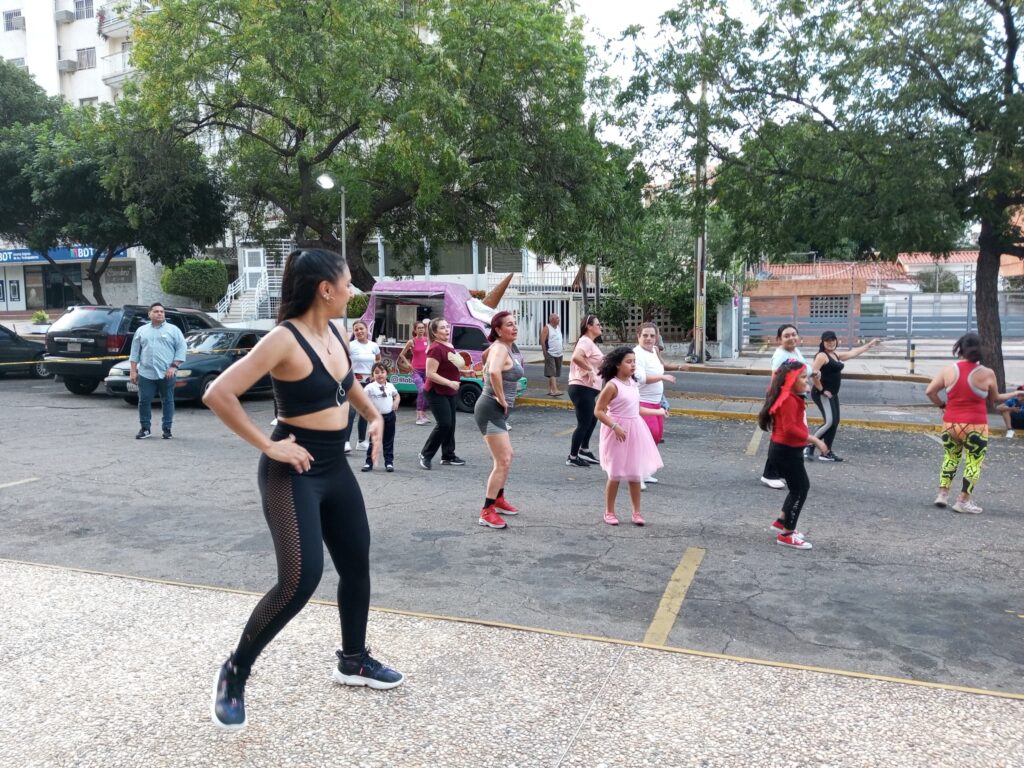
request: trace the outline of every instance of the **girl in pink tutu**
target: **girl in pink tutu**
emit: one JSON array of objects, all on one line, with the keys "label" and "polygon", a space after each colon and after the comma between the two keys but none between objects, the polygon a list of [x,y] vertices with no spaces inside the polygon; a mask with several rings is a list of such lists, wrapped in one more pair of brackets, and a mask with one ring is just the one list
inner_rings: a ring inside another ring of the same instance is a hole
[{"label": "girl in pink tutu", "polygon": [[660,455],[649,430],[640,415],[665,416],[665,409],[641,407],[639,389],[634,376],[636,367],[635,354],[631,347],[623,346],[617,348],[605,357],[599,369],[601,379],[607,382],[598,397],[594,413],[601,423],[600,464],[609,477],[606,485],[604,522],[610,525],[618,525],[619,521],[615,513],[615,502],[620,482],[626,481],[629,486],[633,523],[641,527],[646,523],[640,512],[641,481],[663,466]]}]

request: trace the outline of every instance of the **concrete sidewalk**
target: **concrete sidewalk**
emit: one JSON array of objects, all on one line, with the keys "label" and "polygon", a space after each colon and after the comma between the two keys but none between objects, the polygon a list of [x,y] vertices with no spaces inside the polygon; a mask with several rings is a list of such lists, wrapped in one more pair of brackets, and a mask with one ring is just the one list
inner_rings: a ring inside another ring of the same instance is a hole
[{"label": "concrete sidewalk", "polygon": [[0,690],[4,691],[0,729],[0,766],[431,766],[900,766],[1015,766],[1024,764],[1024,697],[785,665],[387,611],[371,611],[369,639],[375,654],[406,673],[408,682],[389,693],[347,688],[332,683],[333,650],[338,640],[337,611],[332,605],[311,604],[285,629],[260,660],[247,687],[248,729],[231,735],[215,729],[208,720],[212,680],[257,599],[255,595],[0,561],[0,609],[5,617],[4,642],[0,648]]}]

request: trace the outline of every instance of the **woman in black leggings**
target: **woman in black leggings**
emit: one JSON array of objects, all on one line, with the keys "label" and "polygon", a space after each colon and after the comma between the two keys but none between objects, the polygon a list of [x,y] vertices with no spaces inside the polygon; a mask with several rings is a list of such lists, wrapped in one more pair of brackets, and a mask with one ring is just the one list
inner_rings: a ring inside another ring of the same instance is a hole
[{"label": "woman in black leggings", "polygon": [[[827,451],[819,454],[818,460],[826,462],[839,462],[844,461],[831,450],[840,421],[840,408],[839,393],[845,361],[859,356],[881,342],[876,338],[861,346],[845,351],[838,350],[838,337],[834,331],[826,330],[820,337],[819,349],[812,363],[812,371],[821,374],[814,377],[814,386],[811,390],[812,398],[822,415],[824,423],[814,434],[827,445]],[[811,461],[814,457],[814,447],[809,445],[804,452],[804,458]]]},{"label": "woman in black leggings", "polygon": [[588,314],[581,324],[580,334],[571,359],[568,383],[568,395],[574,406],[577,425],[572,435],[570,451],[565,465],[583,467],[600,463],[590,448],[590,439],[598,422],[595,412],[596,401],[602,385],[598,372],[604,356],[597,344],[601,335],[601,323],[595,315]]},{"label": "woman in black leggings", "polygon": [[[244,688],[252,666],[263,649],[307,603],[321,579],[323,567],[322,547],[325,543],[341,577],[338,590],[342,644],[333,678],[343,684],[385,689],[400,685],[404,676],[371,657],[365,641],[370,591],[369,564],[370,535],[363,498],[343,453],[344,433],[352,407],[367,418],[376,461],[380,453],[382,421],[360,385],[355,387],[349,348],[332,320],[341,317],[351,294],[349,269],[341,256],[328,250],[294,250],[288,257],[282,279],[279,324],[248,355],[219,376],[202,400],[230,429],[262,452],[257,475],[264,513],[274,544],[278,567],[277,584],[260,600],[250,617],[234,652],[217,672],[210,715],[216,726],[233,730],[245,727]],[[240,404],[239,397],[268,372],[272,377],[279,421],[270,439],[252,422]]]}]

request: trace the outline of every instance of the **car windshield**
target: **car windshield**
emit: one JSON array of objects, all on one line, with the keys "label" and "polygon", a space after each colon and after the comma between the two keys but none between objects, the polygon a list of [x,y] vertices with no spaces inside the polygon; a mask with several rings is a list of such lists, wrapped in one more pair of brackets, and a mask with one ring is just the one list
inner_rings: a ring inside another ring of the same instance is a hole
[{"label": "car windshield", "polygon": [[105,307],[100,308],[80,307],[67,312],[51,325],[49,331],[54,332],[66,331],[73,329],[102,331],[113,313],[119,311],[118,309]]},{"label": "car windshield", "polygon": [[190,333],[186,339],[188,351],[194,353],[208,353],[227,350],[232,348],[235,335],[231,333],[220,331],[202,331]]}]

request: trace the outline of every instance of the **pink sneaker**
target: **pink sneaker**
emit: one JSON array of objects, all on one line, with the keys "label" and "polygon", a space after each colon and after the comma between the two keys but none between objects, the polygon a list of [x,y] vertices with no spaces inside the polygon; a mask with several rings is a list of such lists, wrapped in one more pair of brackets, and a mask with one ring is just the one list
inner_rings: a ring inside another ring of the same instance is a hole
[{"label": "pink sneaker", "polygon": [[603,518],[605,523],[609,525],[616,526],[620,523],[614,512],[608,512],[606,511]]},{"label": "pink sneaker", "polygon": [[507,528],[507,524],[501,516],[497,514],[494,507],[487,507],[481,510],[480,516],[478,521],[479,525],[499,529]]},{"label": "pink sneaker", "polygon": [[633,512],[631,519],[632,523],[636,525],[641,527],[645,525],[645,520],[639,512]]}]

